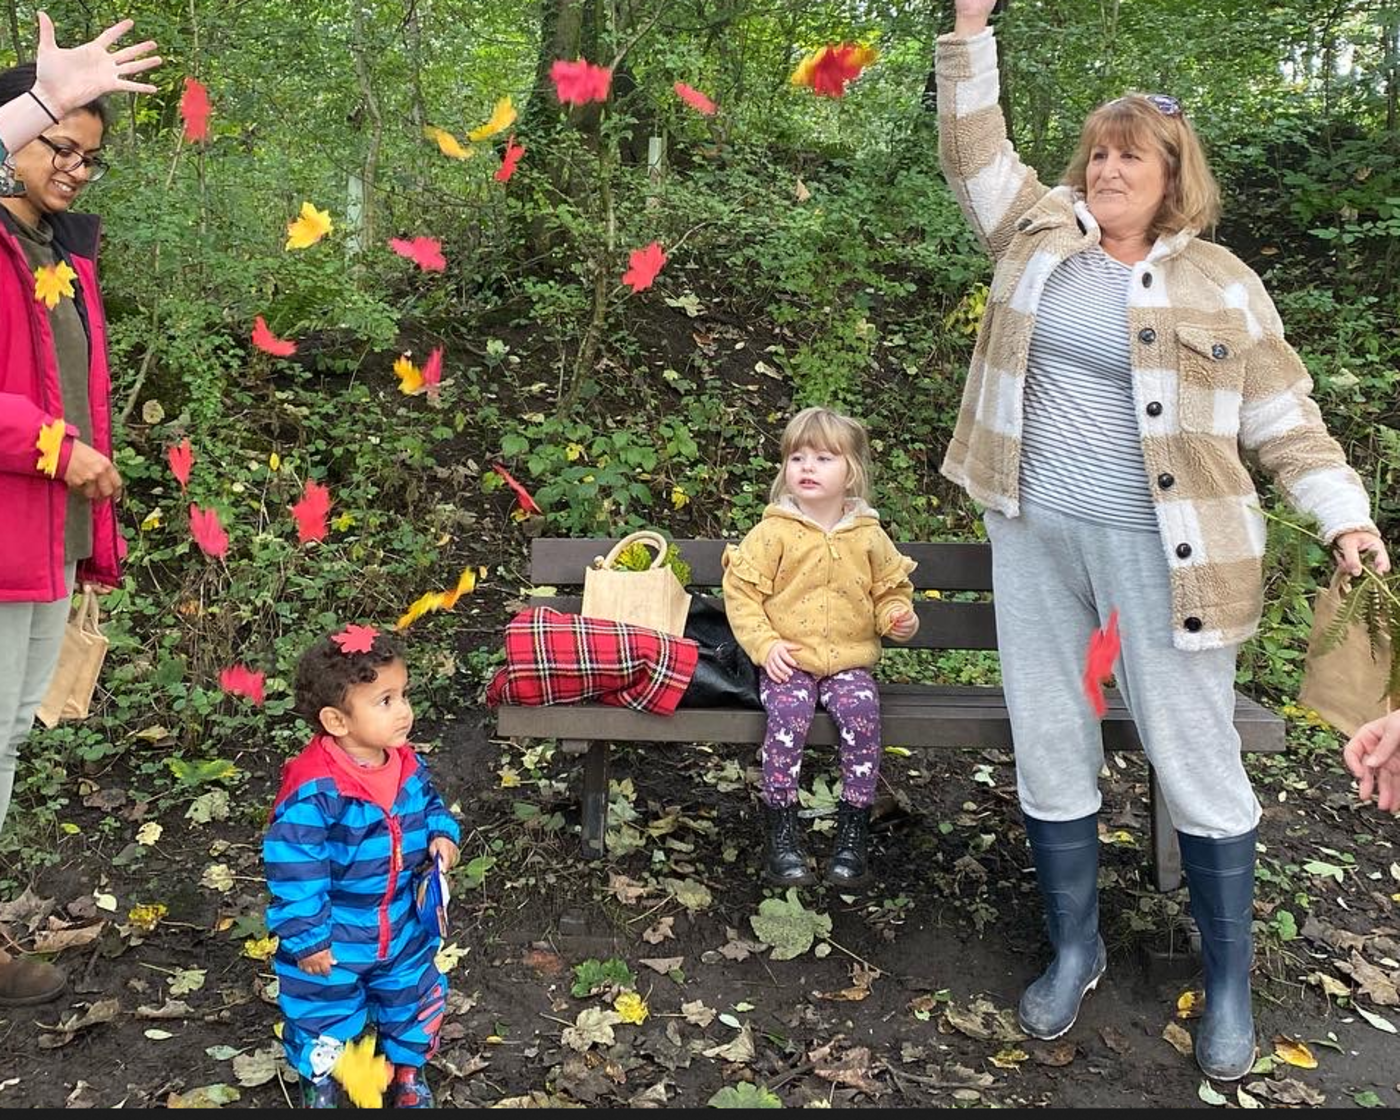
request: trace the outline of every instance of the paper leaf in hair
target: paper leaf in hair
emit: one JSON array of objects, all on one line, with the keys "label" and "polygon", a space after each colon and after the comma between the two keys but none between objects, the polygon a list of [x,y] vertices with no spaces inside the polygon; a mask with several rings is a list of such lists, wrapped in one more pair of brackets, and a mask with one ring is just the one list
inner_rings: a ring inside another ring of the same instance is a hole
[{"label": "paper leaf in hair", "polygon": [[66,422],[60,418],[41,426],[35,445],[40,454],[35,467],[39,472],[50,478],[56,477],[59,464],[59,460],[66,428]]},{"label": "paper leaf in hair", "polygon": [[480,142],[503,131],[516,121],[517,115],[509,95],[498,100],[488,121],[468,133],[468,139],[473,142]]},{"label": "paper leaf in hair", "polygon": [[622,282],[630,286],[635,293],[649,288],[666,262],[666,255],[657,241],[653,241],[643,249],[631,251],[629,258],[629,267],[622,277]]},{"label": "paper leaf in hair", "polygon": [[171,446],[167,451],[167,457],[172,472],[181,486],[182,492],[186,490],[190,476],[194,457],[190,440],[186,437],[179,444]]},{"label": "paper leaf in hair", "polygon": [[558,99],[561,103],[581,105],[593,101],[606,101],[609,95],[612,73],[609,68],[596,66],[582,59],[572,62],[560,59],[552,64],[550,75],[555,86]]},{"label": "paper leaf in hair", "polygon": [[221,670],[219,680],[221,689],[231,695],[244,696],[255,705],[261,706],[264,702],[265,673],[261,671],[254,671],[243,665],[237,664]]},{"label": "paper leaf in hair", "polygon": [[475,155],[474,150],[463,146],[451,132],[437,127],[429,125],[424,127],[423,132],[425,137],[436,142],[441,152],[448,157],[459,160],[465,160]]},{"label": "paper leaf in hair", "polygon": [[713,116],[716,111],[716,104],[703,93],[684,83],[677,81],[673,87],[675,93],[687,104],[704,116]]},{"label": "paper leaf in hair", "polygon": [[1121,650],[1121,642],[1118,627],[1118,613],[1115,608],[1110,614],[1106,627],[1095,630],[1091,636],[1086,655],[1086,662],[1083,679],[1084,690],[1096,715],[1102,719],[1106,713],[1107,705],[1103,690],[1104,683],[1113,676],[1114,664]]},{"label": "paper leaf in hair", "polygon": [[213,507],[203,511],[196,505],[191,504],[189,512],[191,535],[201,550],[210,557],[221,558],[227,553],[229,538],[220,523],[217,512]]},{"label": "paper leaf in hair", "polygon": [[253,345],[264,352],[277,357],[288,357],[296,352],[297,346],[294,341],[279,339],[268,328],[263,316],[256,316],[251,338]]},{"label": "paper leaf in hair", "polygon": [[423,368],[422,373],[422,383],[430,401],[436,402],[439,397],[441,381],[443,356],[441,346],[433,350]]},{"label": "paper leaf in hair", "polygon": [[860,75],[861,71],[877,59],[877,52],[872,48],[857,44],[846,44],[823,46],[802,60],[790,78],[791,84],[810,87],[816,94],[833,98],[844,97],[846,84]]},{"label": "paper leaf in hair", "polygon": [[513,133],[507,143],[506,149],[502,156],[501,165],[494,174],[494,179],[499,182],[506,183],[513,176],[519,161],[526,149],[523,145],[516,144]]},{"label": "paper leaf in hair", "polygon": [[304,493],[301,499],[290,508],[297,523],[299,543],[324,540],[327,534],[327,517],[331,502],[329,490],[323,485],[308,479],[305,484]]},{"label": "paper leaf in hair", "polygon": [[394,362],[393,371],[399,379],[399,390],[406,395],[415,395],[423,391],[424,385],[423,372],[409,358],[407,354],[403,354]]},{"label": "paper leaf in hair", "polygon": [[523,485],[513,478],[503,465],[495,462],[492,469],[511,489],[517,495],[517,507],[523,515],[541,515],[543,512]]},{"label": "paper leaf in hair", "polygon": [[42,302],[51,310],[56,307],[62,297],[74,298],[75,293],[72,282],[78,276],[66,261],[60,260],[57,264],[41,266],[35,270],[35,300]]},{"label": "paper leaf in hair", "polygon": [[446,263],[441,251],[441,242],[434,238],[422,236],[410,240],[394,238],[387,243],[393,252],[412,261],[425,271],[444,271]]},{"label": "paper leaf in hair", "polygon": [[328,234],[334,228],[329,212],[319,210],[309,201],[303,203],[298,217],[287,224],[288,238],[285,245],[285,250],[303,249],[315,244]]},{"label": "paper leaf in hair", "polygon": [[187,76],[184,80],[184,87],[180,102],[179,110],[184,123],[184,138],[192,142],[208,141],[209,136],[209,121],[211,107],[206,87],[196,79]]},{"label": "paper leaf in hair", "polygon": [[350,624],[342,631],[332,636],[332,641],[338,645],[343,654],[360,653],[366,653],[370,652],[379,633],[377,629],[359,624]]}]

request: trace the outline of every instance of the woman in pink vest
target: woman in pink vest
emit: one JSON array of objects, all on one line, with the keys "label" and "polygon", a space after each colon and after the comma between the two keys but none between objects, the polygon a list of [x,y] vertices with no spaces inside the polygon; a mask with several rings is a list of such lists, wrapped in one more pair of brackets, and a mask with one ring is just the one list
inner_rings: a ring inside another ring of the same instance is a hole
[{"label": "woman in pink vest", "polygon": [[[79,193],[107,169],[99,152],[107,125],[101,95],[118,90],[153,93],[156,88],[129,78],[160,63],[152,42],[113,49],[132,24],[124,20],[78,49],[59,49],[49,17],[40,13],[37,62],[0,72],[0,505],[6,526],[0,536],[0,829],[13,791],[17,755],[56,666],[75,581],[113,586],[123,550],[112,507],[123,483],[111,460],[111,412],[105,324],[96,271],[98,219],[68,212]],[[0,1005],[41,1003],[63,991],[64,976],[50,964],[0,955]]]}]

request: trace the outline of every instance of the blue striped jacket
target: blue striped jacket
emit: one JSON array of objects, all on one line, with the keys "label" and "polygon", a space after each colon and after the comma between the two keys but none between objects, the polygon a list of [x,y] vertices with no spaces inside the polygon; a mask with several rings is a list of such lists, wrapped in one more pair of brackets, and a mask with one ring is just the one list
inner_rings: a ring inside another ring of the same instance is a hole
[{"label": "blue striped jacket", "polygon": [[328,752],[337,749],[331,736],[319,733],[301,753],[286,763],[263,845],[265,873],[272,900],[267,910],[268,931],[279,938],[279,954],[298,961],[335,944],[337,958],[349,963],[388,959],[390,947],[409,920],[417,921],[413,898],[414,871],[427,857],[428,843],[442,835],[457,843],[461,832],[434,787],[424,763],[409,744],[395,749],[401,754],[400,785],[391,813],[387,814],[370,798],[369,791],[338,765]]}]

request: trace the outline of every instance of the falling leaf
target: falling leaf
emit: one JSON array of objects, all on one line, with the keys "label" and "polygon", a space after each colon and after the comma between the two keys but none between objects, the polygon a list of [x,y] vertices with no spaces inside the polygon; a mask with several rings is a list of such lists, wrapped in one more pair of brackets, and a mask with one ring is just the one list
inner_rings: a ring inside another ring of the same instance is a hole
[{"label": "falling leaf", "polygon": [[1273,1055],[1292,1066],[1305,1069],[1316,1069],[1318,1065],[1316,1058],[1305,1043],[1282,1036],[1276,1036],[1273,1041],[1274,1045]]},{"label": "falling leaf", "polygon": [[397,238],[390,239],[388,244],[392,251],[401,256],[414,262],[422,271],[445,271],[446,262],[441,252],[441,243],[438,239],[425,236],[420,236],[408,240]]},{"label": "falling leaf", "polygon": [[327,534],[327,518],[331,502],[328,487],[309,479],[305,483],[303,497],[290,509],[297,523],[299,544],[324,540]]},{"label": "falling leaf", "polygon": [[847,43],[822,47],[802,60],[790,78],[791,85],[810,87],[817,95],[840,99],[846,92],[846,84],[858,77],[864,68],[876,61],[877,53],[873,48]]},{"label": "falling leaf", "polygon": [[468,139],[473,142],[480,142],[503,131],[516,121],[517,115],[509,95],[497,100],[490,117],[485,123],[468,133]]},{"label": "falling leaf", "polygon": [[430,401],[437,401],[440,389],[443,355],[442,347],[436,347],[431,353],[422,370],[422,382]]},{"label": "falling leaf", "polygon": [[209,120],[211,108],[206,87],[195,78],[186,75],[179,108],[180,115],[184,123],[184,138],[191,142],[201,142],[209,139]]},{"label": "falling leaf", "polygon": [[287,224],[288,238],[285,245],[285,250],[294,250],[307,248],[317,243],[331,231],[333,226],[329,213],[318,209],[309,201],[303,203],[298,217]]},{"label": "falling leaf", "polygon": [[675,93],[687,104],[704,116],[713,116],[716,111],[716,104],[703,93],[684,83],[677,81],[673,87]]},{"label": "falling leaf", "polygon": [[647,289],[651,286],[667,260],[666,255],[657,241],[652,241],[645,248],[631,251],[629,258],[629,269],[623,274],[622,282],[631,287],[634,293]]},{"label": "falling leaf", "polygon": [[62,419],[56,419],[41,425],[35,445],[40,454],[36,464],[36,470],[50,478],[56,478],[66,425]]},{"label": "falling leaf", "polygon": [[1102,719],[1108,710],[1102,686],[1113,674],[1113,666],[1120,653],[1121,641],[1118,629],[1118,612],[1116,608],[1111,611],[1106,627],[1095,630],[1091,636],[1086,655],[1086,663],[1083,678],[1084,690],[1096,715]]},{"label": "falling leaf", "polygon": [[493,176],[496,181],[503,183],[508,182],[514,174],[520,159],[526,151],[525,147],[516,143],[513,133],[508,140],[506,148],[502,155],[502,163]]},{"label": "falling leaf", "polygon": [[596,66],[580,58],[576,61],[556,60],[551,67],[550,76],[555,86],[557,98],[561,103],[581,105],[593,101],[606,101],[609,95],[612,73],[609,68]]},{"label": "falling leaf", "polygon": [[359,624],[349,624],[344,630],[332,636],[332,640],[340,649],[343,654],[362,653],[370,653],[379,632],[375,628]]},{"label": "falling leaf", "polygon": [[473,150],[462,146],[455,136],[449,131],[433,126],[425,126],[423,130],[425,137],[435,141],[443,154],[457,160],[466,160],[474,154]]},{"label": "falling leaf", "polygon": [[399,390],[406,395],[414,395],[422,391],[424,385],[422,371],[404,354],[394,361],[393,372],[399,379]]},{"label": "falling leaf", "polygon": [[382,1108],[384,1093],[392,1079],[393,1065],[386,1057],[375,1053],[376,1040],[374,1035],[367,1034],[358,1039],[347,1043],[332,1069],[332,1075],[344,1087],[351,1102],[358,1108]]},{"label": "falling leaf", "polygon": [[211,507],[205,511],[192,504],[189,510],[191,535],[200,549],[207,555],[214,558],[222,558],[227,553],[229,538],[220,523],[217,511]]},{"label": "falling leaf", "polygon": [[635,992],[625,992],[618,995],[614,1002],[614,1009],[623,1023],[640,1024],[649,1017],[649,1009],[646,1002],[642,996]]},{"label": "falling leaf", "polygon": [[242,664],[237,664],[221,670],[219,680],[221,689],[230,695],[247,697],[255,706],[261,706],[264,702],[265,672],[255,671]]},{"label": "falling leaf", "polygon": [[136,842],[143,846],[153,846],[161,837],[164,827],[156,821],[147,821],[139,828],[136,834]]},{"label": "falling leaf", "polygon": [[56,307],[61,297],[73,298],[75,293],[72,283],[78,276],[66,261],[60,260],[57,264],[41,266],[35,270],[35,300],[43,302],[50,311]]},{"label": "falling leaf", "polygon": [[171,446],[167,451],[167,459],[172,472],[181,486],[182,492],[186,489],[191,473],[194,456],[189,438],[185,438],[179,444]]},{"label": "falling leaf", "polygon": [[1185,1020],[1200,1017],[1204,1001],[1203,994],[1198,990],[1188,990],[1180,994],[1176,1003],[1176,1012],[1177,1018]]},{"label": "falling leaf", "polygon": [[297,345],[294,341],[280,339],[271,332],[262,316],[258,315],[255,319],[251,340],[254,346],[271,355],[278,357],[288,357],[296,352]]},{"label": "falling leaf", "polygon": [[527,514],[542,515],[543,512],[523,485],[513,478],[503,465],[494,462],[492,470],[510,487],[517,497],[518,508]]}]

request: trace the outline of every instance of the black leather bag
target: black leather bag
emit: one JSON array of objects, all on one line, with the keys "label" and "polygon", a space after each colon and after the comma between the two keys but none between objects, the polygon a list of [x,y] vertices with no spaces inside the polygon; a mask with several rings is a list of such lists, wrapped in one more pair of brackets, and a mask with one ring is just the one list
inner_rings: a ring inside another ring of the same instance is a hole
[{"label": "black leather bag", "polygon": [[723,607],[696,596],[691,601],[683,636],[699,643],[699,657],[694,674],[679,703],[678,708],[742,707],[762,710],[759,696],[758,669],[734,637]]}]

